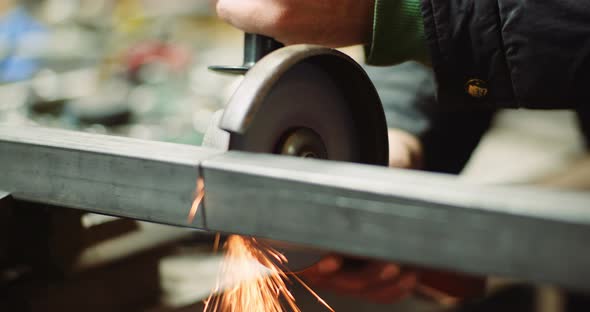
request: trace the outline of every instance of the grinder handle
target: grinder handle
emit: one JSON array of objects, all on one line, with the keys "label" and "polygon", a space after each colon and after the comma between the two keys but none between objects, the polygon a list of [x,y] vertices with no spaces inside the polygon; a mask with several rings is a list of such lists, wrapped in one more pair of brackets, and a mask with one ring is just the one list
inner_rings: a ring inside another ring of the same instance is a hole
[{"label": "grinder handle", "polygon": [[243,60],[243,64],[236,66],[209,66],[209,69],[216,72],[235,75],[243,75],[261,59],[268,54],[284,46],[283,44],[267,36],[249,33],[245,33],[244,39]]},{"label": "grinder handle", "polygon": [[254,65],[255,63],[268,54],[284,46],[284,45],[272,38],[262,35],[249,33],[245,33],[244,38],[244,66],[250,67]]}]

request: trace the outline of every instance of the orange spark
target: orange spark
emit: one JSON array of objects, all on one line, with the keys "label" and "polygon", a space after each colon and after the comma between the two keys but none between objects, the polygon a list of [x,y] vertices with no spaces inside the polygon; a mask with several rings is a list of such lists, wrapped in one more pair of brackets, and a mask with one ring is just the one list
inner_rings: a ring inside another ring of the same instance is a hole
[{"label": "orange spark", "polygon": [[[287,285],[292,283],[289,276],[291,276],[313,295],[318,301],[330,311],[335,311],[307,285],[286,267],[287,260],[285,256],[275,249],[252,238],[248,238],[235,235],[230,235],[224,245],[225,251],[225,256],[221,266],[217,283],[211,294],[205,301],[204,312],[245,312],[249,311],[270,312],[301,312]],[[205,196],[205,188],[203,178],[199,177],[197,182],[196,195],[188,215],[187,222],[192,223]],[[216,253],[219,243],[220,235],[216,234],[214,249]]]},{"label": "orange spark", "polygon": [[188,216],[187,221],[190,225],[192,223],[195,217],[199,207],[204,197],[204,181],[202,177],[199,177],[197,181],[197,185],[196,192],[197,194],[195,200],[194,200]]},{"label": "orange spark", "polygon": [[225,256],[220,271],[220,275],[215,288],[205,303],[204,312],[224,312],[228,311],[235,312],[257,311],[264,312],[284,312],[288,311],[301,312],[293,296],[288,288],[287,283],[291,284],[290,275],[294,277],[296,281],[300,283],[323,305],[329,310],[333,312],[333,309],[300,279],[286,268],[287,260],[284,255],[273,248],[254,239],[233,235],[228,238],[225,244]]}]

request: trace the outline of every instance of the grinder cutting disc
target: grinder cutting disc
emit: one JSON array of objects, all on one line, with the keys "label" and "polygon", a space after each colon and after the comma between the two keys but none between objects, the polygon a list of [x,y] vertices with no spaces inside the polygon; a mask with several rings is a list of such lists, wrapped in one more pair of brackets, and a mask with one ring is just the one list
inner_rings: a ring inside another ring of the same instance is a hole
[{"label": "grinder cutting disc", "polygon": [[[316,158],[386,166],[388,161],[388,146],[386,122],[379,97],[368,76],[356,62],[344,54],[336,50],[313,45],[295,45],[279,49],[267,55],[250,68],[220,118],[218,126],[230,134],[224,139],[209,130],[205,139],[206,144],[237,150],[264,153],[283,154],[301,157]],[[312,252],[296,252],[290,248],[281,248],[288,258],[290,270],[296,271],[315,263],[322,255]]]}]

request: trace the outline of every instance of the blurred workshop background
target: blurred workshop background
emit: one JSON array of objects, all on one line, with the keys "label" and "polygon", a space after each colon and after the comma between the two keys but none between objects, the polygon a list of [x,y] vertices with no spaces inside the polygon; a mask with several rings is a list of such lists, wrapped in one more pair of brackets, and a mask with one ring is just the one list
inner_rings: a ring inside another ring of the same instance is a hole
[{"label": "blurred workshop background", "polygon": [[[200,145],[213,113],[223,107],[241,78],[211,73],[206,66],[217,64],[240,64],[242,56],[242,33],[217,20],[210,0],[0,0],[0,123],[36,125],[145,139]],[[9,216],[0,213],[0,311],[200,311],[200,301],[206,297],[214,284],[219,257],[211,253],[213,236],[194,231],[65,210],[57,212],[41,207]],[[487,133],[462,174],[462,178],[479,183],[537,183],[588,189],[590,182],[590,163],[586,158],[586,147],[574,113],[566,111],[502,111],[494,118],[492,130]],[[337,311],[441,311],[447,307],[417,297],[393,306],[371,305],[348,298],[321,293]],[[537,311],[560,311],[560,294],[551,288],[531,292]],[[309,295],[297,292],[303,311],[322,311],[322,307]],[[9,239],[18,235],[28,244],[12,246]],[[358,60],[362,59],[361,48],[345,49]],[[497,279],[492,279],[490,289],[507,282]],[[396,119],[394,111],[387,114],[390,121]]]}]

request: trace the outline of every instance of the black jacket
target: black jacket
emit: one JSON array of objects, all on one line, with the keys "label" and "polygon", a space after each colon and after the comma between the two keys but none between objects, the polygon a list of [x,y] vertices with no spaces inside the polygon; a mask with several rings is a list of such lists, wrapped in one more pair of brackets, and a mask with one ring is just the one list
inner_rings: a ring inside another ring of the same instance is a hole
[{"label": "black jacket", "polygon": [[[460,173],[466,163],[482,137],[489,129],[496,112],[495,108],[467,107],[460,109],[450,109],[435,100],[436,83],[431,69],[414,62],[407,62],[393,67],[380,67],[366,66],[365,69],[379,92],[389,127],[405,130],[419,138],[422,142],[424,170],[449,173]],[[580,129],[585,136],[588,146],[590,146],[590,107],[577,109]]]},{"label": "black jacket", "polygon": [[426,39],[430,47],[433,65],[438,85],[438,100],[440,105],[485,107],[568,108],[581,109],[590,105],[590,1],[586,0],[422,0]]},{"label": "black jacket", "polygon": [[365,69],[378,90],[384,109],[389,127],[404,130],[420,138],[423,146],[423,170],[458,174],[470,157],[484,133],[488,130],[495,113],[495,109],[474,108],[458,109],[449,109],[445,106],[438,103],[435,98],[435,81],[431,70],[415,62],[409,62],[391,67],[377,67],[367,66]]}]

